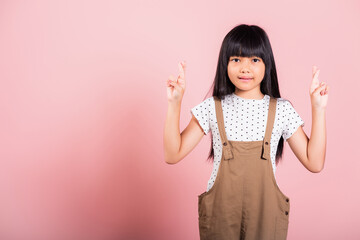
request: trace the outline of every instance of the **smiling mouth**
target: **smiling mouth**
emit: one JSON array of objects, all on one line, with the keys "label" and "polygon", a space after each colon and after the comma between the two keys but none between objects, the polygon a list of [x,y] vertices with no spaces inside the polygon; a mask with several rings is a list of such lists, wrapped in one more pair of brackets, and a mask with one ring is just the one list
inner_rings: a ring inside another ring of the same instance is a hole
[{"label": "smiling mouth", "polygon": [[254,78],[241,78],[239,77],[237,78],[243,81],[249,81],[253,79]]}]

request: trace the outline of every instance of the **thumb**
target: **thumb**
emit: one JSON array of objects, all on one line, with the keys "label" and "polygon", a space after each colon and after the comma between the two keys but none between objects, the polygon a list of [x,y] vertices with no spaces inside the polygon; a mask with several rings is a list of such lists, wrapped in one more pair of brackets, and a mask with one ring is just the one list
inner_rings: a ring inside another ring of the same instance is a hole
[{"label": "thumb", "polygon": [[322,82],[319,87],[318,87],[314,90],[313,94],[318,94],[328,86],[323,82]]},{"label": "thumb", "polygon": [[170,81],[169,84],[175,88],[176,90],[180,92],[181,91],[181,87],[178,85],[179,84],[174,81]]}]

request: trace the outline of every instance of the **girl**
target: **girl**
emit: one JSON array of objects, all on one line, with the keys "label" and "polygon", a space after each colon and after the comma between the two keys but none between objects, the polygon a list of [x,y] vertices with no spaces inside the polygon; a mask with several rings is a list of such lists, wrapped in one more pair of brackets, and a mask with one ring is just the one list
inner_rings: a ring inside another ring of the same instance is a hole
[{"label": "girl", "polygon": [[167,81],[168,109],[164,132],[164,145],[165,161],[170,164],[175,164],[184,158],[199,142],[203,136],[211,131],[212,143],[209,159],[213,159],[213,170],[207,186],[207,190],[198,196],[198,215],[200,239],[222,239],[226,240],[241,239],[256,240],[260,239],[269,240],[273,239],[280,240],[286,239],[288,229],[290,206],[290,198],[279,189],[275,177],[276,166],[282,157],[284,139],[288,142],[295,155],[306,169],[314,173],[320,172],[324,166],[326,146],[325,112],[328,96],[329,86],[323,82],[320,84],[318,78],[320,70],[314,66],[310,91],[312,114],[312,124],[310,140],[303,130],[304,122],[289,101],[280,97],[276,68],[271,46],[267,34],[259,26],[242,24],[235,27],[224,38],[220,51],[214,83],[213,95],[191,109],[192,117],[189,124],[180,134],[179,123],[181,103],[185,88],[185,62],[178,63],[180,72],[176,80],[171,75]]}]

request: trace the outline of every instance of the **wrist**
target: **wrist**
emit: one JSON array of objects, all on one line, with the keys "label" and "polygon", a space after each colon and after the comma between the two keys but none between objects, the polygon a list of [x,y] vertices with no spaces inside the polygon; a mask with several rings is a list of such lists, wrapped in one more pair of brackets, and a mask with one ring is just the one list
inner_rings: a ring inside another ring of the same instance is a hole
[{"label": "wrist", "polygon": [[318,117],[325,116],[325,108],[315,107],[313,107],[312,110],[312,116],[314,117]]},{"label": "wrist", "polygon": [[326,108],[324,107],[318,107],[312,106],[312,112],[319,112],[320,113],[325,112]]},{"label": "wrist", "polygon": [[179,100],[174,100],[172,101],[168,101],[168,106],[174,108],[176,108],[181,107],[181,102],[183,101]]}]

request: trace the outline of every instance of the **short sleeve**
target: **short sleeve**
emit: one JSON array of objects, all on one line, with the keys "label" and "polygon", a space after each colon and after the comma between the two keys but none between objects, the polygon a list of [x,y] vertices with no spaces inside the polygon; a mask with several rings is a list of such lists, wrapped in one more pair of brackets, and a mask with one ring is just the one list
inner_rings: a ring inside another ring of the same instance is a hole
[{"label": "short sleeve", "polygon": [[284,103],[283,107],[284,109],[283,114],[284,120],[282,136],[287,142],[287,139],[291,137],[296,130],[301,126],[303,127],[305,124],[304,122],[291,103],[287,100]]},{"label": "short sleeve", "polygon": [[208,134],[210,129],[210,109],[212,105],[211,104],[212,97],[206,99],[205,100],[194,107],[190,111],[195,117],[197,119],[205,134]]}]

